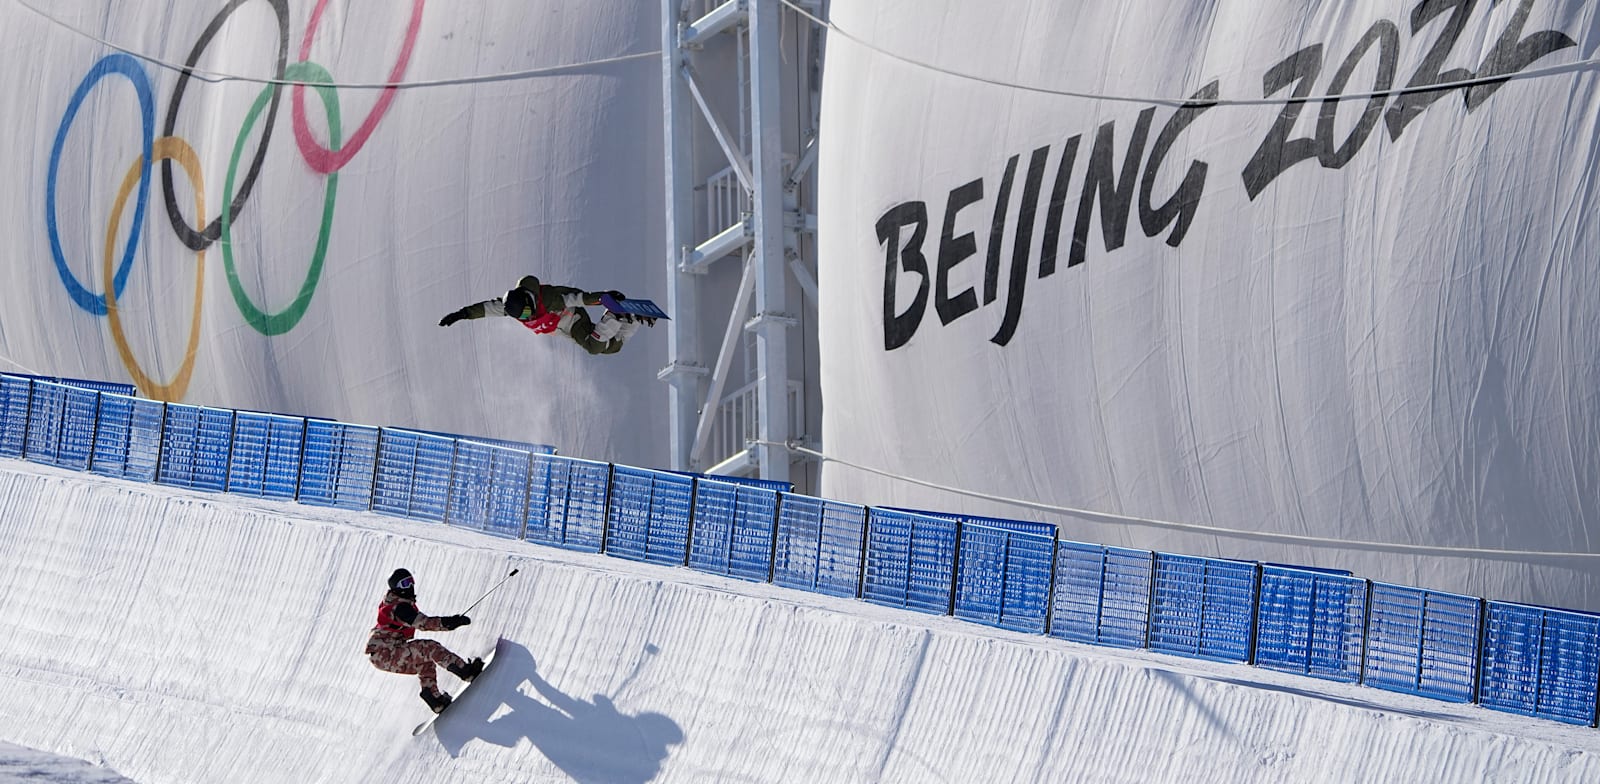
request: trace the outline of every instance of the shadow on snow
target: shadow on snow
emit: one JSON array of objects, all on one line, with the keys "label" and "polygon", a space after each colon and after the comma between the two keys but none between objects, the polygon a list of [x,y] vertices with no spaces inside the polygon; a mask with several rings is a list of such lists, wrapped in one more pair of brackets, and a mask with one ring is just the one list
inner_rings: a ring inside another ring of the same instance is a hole
[{"label": "shadow on snow", "polygon": [[[453,758],[469,742],[476,740],[511,749],[526,738],[550,761],[577,782],[643,783],[655,778],[670,748],[684,741],[683,731],[671,718],[652,712],[630,715],[620,712],[608,696],[596,694],[592,700],[583,700],[561,692],[540,676],[532,653],[520,644],[503,639],[490,666],[433,727],[434,734]],[[646,653],[654,653],[653,646],[647,646]]]}]

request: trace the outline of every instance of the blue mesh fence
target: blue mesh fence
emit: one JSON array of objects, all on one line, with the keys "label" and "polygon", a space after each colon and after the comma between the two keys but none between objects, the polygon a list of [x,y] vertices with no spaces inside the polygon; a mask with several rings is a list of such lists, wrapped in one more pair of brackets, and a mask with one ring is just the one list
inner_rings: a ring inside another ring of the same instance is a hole
[{"label": "blue mesh fence", "polygon": [[98,474],[144,482],[154,482],[161,457],[161,434],[167,405],[159,401],[102,393],[91,470]]},{"label": "blue mesh fence", "polygon": [[943,613],[998,627],[1088,642],[1230,661],[1458,702],[1575,724],[1595,725],[1600,684],[1600,615],[1506,603],[1368,581],[1334,570],[1194,557],[1055,540],[1054,525],[842,503],[793,493],[790,483],[650,470],[557,456],[550,447],[403,429],[380,429],[325,420],[160,402],[134,397],[129,386],[0,374],[0,457],[14,457],[111,476],[449,522],[493,534],[695,569],[926,612]]},{"label": "blue mesh fence", "polygon": [[696,479],[689,565],[701,571],[764,582],[771,578],[774,541],[780,492],[769,487],[724,481],[709,476]]},{"label": "blue mesh fence", "polygon": [[24,457],[30,461],[47,464],[56,464],[60,448],[60,441],[64,427],[64,405],[67,387],[51,382],[34,381],[32,385],[32,396],[29,407],[24,453]]},{"label": "blue mesh fence", "polygon": [[869,508],[865,566],[862,584],[862,596],[869,602],[933,613],[946,614],[951,611],[959,523],[951,518],[897,510]]},{"label": "blue mesh fence", "polygon": [[379,431],[376,427],[348,424],[322,419],[307,419],[298,501],[307,504],[357,510],[370,509],[375,473]]},{"label": "blue mesh fence", "polygon": [[[1044,633],[1047,628],[1056,527],[985,518],[965,518],[960,526],[954,608],[955,617],[988,625],[1029,633]],[[1019,530],[996,526],[995,522],[1016,522]]]},{"label": "blue mesh fence", "polygon": [[295,499],[298,490],[305,426],[305,418],[255,412],[238,411],[235,418],[233,451],[228,477],[227,492],[274,499]]},{"label": "blue mesh fence", "polygon": [[153,469],[150,476],[128,477],[128,455],[135,398],[111,394],[101,394],[97,416],[97,430],[90,470],[95,473],[114,477],[135,478],[141,481],[152,481]]},{"label": "blue mesh fence", "polygon": [[793,483],[785,481],[761,479],[759,478],[698,473],[682,471],[671,472],[694,478],[766,490],[776,493],[782,493],[793,492]]},{"label": "blue mesh fence", "polygon": [[535,455],[531,472],[526,539],[583,551],[598,552],[602,549],[610,481],[610,464],[554,455]]},{"label": "blue mesh fence", "polygon": [[[468,442],[502,448],[506,450],[528,454],[556,454],[556,448],[550,445],[496,438],[476,436],[452,436],[463,442]],[[451,434],[440,434],[449,436]]]},{"label": "blue mesh fence", "polygon": [[1156,553],[1152,596],[1149,647],[1155,650],[1199,658],[1236,662],[1249,662],[1253,639],[1257,585],[1257,563],[1161,553]]},{"label": "blue mesh fence", "polygon": [[161,457],[156,479],[159,484],[221,492],[226,486],[229,458],[232,439],[234,411],[230,410],[169,403],[162,429]]},{"label": "blue mesh fence", "polygon": [[1365,580],[1345,575],[1264,564],[1262,569],[1255,663],[1262,667],[1344,682],[1356,682],[1360,679],[1366,608],[1367,584]]},{"label": "blue mesh fence", "polygon": [[617,465],[613,470],[605,549],[608,554],[628,559],[682,566],[687,560],[690,531],[694,478],[677,473]]},{"label": "blue mesh fence", "polygon": [[28,460],[75,470],[85,470],[91,465],[99,392],[88,388],[35,380],[33,384],[33,399],[27,433],[25,453]]},{"label": "blue mesh fence", "polygon": [[375,511],[397,517],[438,522],[445,519],[455,448],[455,439],[433,434],[403,429],[384,428],[379,431],[375,479],[372,488],[371,508]]},{"label": "blue mesh fence", "polygon": [[774,557],[773,580],[777,585],[837,596],[858,597],[860,589],[866,507],[797,494],[783,494],[780,505]]},{"label": "blue mesh fence", "polygon": [[25,374],[5,374],[12,377],[62,385],[131,397],[137,394],[136,387],[132,384],[85,379]]},{"label": "blue mesh fence", "polygon": [[1054,589],[1050,625],[1051,636],[1087,643],[1124,648],[1141,648],[1148,645],[1155,555],[1150,551],[1066,541],[1059,541],[1056,547]]},{"label": "blue mesh fence", "polygon": [[86,470],[91,466],[100,393],[93,388],[68,385],[63,402],[63,425],[56,465],[81,471]]},{"label": "blue mesh fence", "polygon": [[158,466],[156,482],[168,485],[215,491],[224,490],[232,433],[233,411],[180,404],[169,403],[162,429],[161,459]]},{"label": "blue mesh fence", "polygon": [[32,383],[29,379],[10,375],[0,375],[0,456],[16,458],[22,458],[25,453],[25,442],[28,425],[32,392]]},{"label": "blue mesh fence", "polygon": [[1492,601],[1486,605],[1479,702],[1488,708],[1575,724],[1593,725],[1596,721],[1596,697],[1600,684],[1600,615]]},{"label": "blue mesh fence", "polygon": [[1475,692],[1481,601],[1475,598],[1377,582],[1371,584],[1366,653],[1362,683],[1369,686],[1456,702],[1471,702]]},{"label": "blue mesh fence", "polygon": [[532,462],[532,455],[524,449],[507,447],[476,440],[462,439],[456,444],[456,463],[451,480],[448,522],[454,525],[469,527],[496,535],[514,538],[522,538],[527,517],[529,476]]}]

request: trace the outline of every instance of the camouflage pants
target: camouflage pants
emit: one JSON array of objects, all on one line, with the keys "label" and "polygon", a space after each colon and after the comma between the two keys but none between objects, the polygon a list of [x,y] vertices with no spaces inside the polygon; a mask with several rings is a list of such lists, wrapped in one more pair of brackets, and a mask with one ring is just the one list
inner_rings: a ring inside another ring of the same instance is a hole
[{"label": "camouflage pants", "polygon": [[461,658],[447,649],[439,642],[428,639],[381,641],[369,646],[370,662],[380,670],[401,674],[416,674],[424,691],[438,692],[436,666],[456,667],[465,663]]}]

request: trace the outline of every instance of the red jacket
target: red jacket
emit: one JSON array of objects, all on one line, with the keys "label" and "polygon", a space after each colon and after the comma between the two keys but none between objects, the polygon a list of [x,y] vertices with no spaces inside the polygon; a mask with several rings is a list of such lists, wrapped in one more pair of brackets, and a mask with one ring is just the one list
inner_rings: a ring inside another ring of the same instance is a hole
[{"label": "red jacket", "polygon": [[378,610],[377,622],[370,634],[366,649],[369,654],[379,645],[402,643],[413,638],[416,631],[442,631],[443,627],[439,619],[422,613],[417,607],[414,600],[404,598],[391,591],[385,594]]}]

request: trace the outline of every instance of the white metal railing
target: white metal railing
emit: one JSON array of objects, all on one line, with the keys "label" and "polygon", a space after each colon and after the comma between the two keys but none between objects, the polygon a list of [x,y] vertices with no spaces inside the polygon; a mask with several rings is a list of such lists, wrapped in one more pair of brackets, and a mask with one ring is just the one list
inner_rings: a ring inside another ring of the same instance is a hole
[{"label": "white metal railing", "polygon": [[733,167],[729,165],[706,180],[706,222],[703,238],[709,238],[738,223],[751,208],[750,194],[743,188]]},{"label": "white metal railing", "polygon": [[[752,382],[722,397],[717,407],[708,441],[705,464],[714,465],[745,449],[748,442],[759,438],[759,401],[756,382]],[[791,438],[799,437],[804,431],[804,396],[802,383],[791,379],[788,383],[789,433]]]}]

